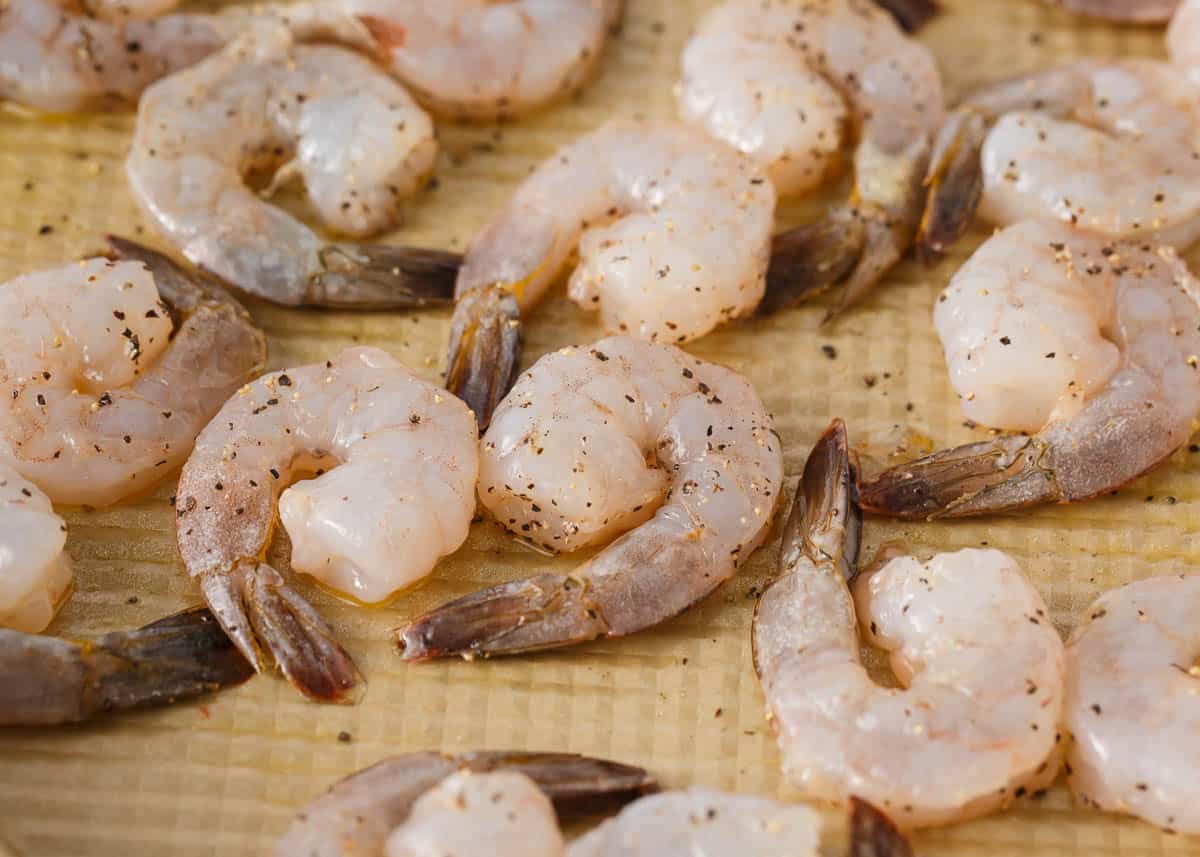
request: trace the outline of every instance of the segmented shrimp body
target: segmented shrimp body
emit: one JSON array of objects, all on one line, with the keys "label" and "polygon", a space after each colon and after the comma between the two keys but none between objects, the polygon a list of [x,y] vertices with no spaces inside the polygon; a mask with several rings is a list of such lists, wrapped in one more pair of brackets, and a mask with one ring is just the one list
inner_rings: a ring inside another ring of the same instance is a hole
[{"label": "segmented shrimp body", "polygon": [[450,342],[448,387],[470,403],[483,425],[513,382],[521,340],[510,330],[550,287],[577,247],[579,260],[568,281],[568,295],[584,309],[597,310],[606,329],[653,341],[678,343],[704,335],[718,325],[752,312],[763,295],[775,201],[774,191],[763,173],[747,158],[677,122],[613,121],[560,150],[521,184],[505,208],[473,240],[455,286],[459,297]]},{"label": "segmented shrimp body", "polygon": [[[778,578],[759,598],[753,626],[754,659],[778,734],[786,777],[808,795],[841,802],[856,794],[887,810],[903,827],[940,824],[980,815],[1006,805],[1015,795],[1047,786],[1058,772],[1057,729],[1063,698],[1063,646],[1040,597],[1011,558],[999,551],[969,549],[924,560],[891,554],[846,586],[856,561],[859,520],[852,500],[853,478],[843,427],[837,422],[818,443],[807,464],[793,511],[785,529]],[[888,652],[900,689],[877,686],[859,660],[859,635]]]},{"label": "segmented shrimp body", "polygon": [[[774,307],[848,277],[843,308],[858,299],[910,246],[924,198],[919,185],[943,114],[942,88],[934,58],[922,45],[906,36],[886,11],[865,0],[730,0],[712,9],[702,19],[683,54],[679,101],[680,115],[754,158],[766,168],[780,195],[808,192],[840,170],[852,137],[857,140],[853,160],[856,183],[851,202],[834,208],[827,220],[777,237],[768,302]],[[816,255],[831,258],[828,265],[802,265]]]},{"label": "segmented shrimp body", "polygon": [[359,237],[375,233],[395,223],[399,202],[416,190],[431,170],[437,149],[431,120],[402,87],[364,56],[337,45],[304,43],[309,28],[265,18],[253,24],[219,53],[150,87],[142,97],[127,172],[136,200],[149,218],[187,258],[252,294],[283,304],[363,307],[408,306],[448,297],[458,260],[453,254],[328,241],[251,190],[244,181],[247,173],[275,170],[275,183],[299,176],[322,220],[336,231]]},{"label": "segmented shrimp body", "polygon": [[[264,559],[278,515],[292,542],[292,566],[359,602],[378,603],[427,574],[440,557],[456,550],[466,538],[475,507],[474,492],[478,468],[477,430],[470,409],[443,389],[421,380],[387,353],[375,348],[352,348],[327,362],[267,374],[232,396],[199,437],[182,473],[176,500],[178,545],[189,574],[198,580],[214,612],[248,659],[262,665],[261,644],[300,690],[317,698],[340,699],[357,682],[357,671],[324,622]],[[297,477],[316,471],[319,476],[288,487]]]},{"label": "segmented shrimp body", "polygon": [[63,552],[67,530],[62,519],[53,513],[49,497],[0,459],[0,626],[28,633],[40,632],[48,625],[68,591],[72,580],[70,557]]},{"label": "segmented shrimp body", "polygon": [[480,120],[510,117],[536,109],[580,89],[592,77],[608,36],[620,17],[623,0],[509,0],[500,3],[483,0],[344,0],[344,8],[366,18],[380,42],[392,72],[431,110],[450,117]]},{"label": "segmented shrimp body", "polygon": [[1086,610],[1067,647],[1067,692],[1064,721],[1074,738],[1069,755],[1070,787],[1084,802],[1105,810],[1134,814],[1161,827],[1185,833],[1200,833],[1200,785],[1195,774],[1200,767],[1200,663],[1200,637],[1195,620],[1200,604],[1200,576],[1173,576],[1142,579],[1105,594]]},{"label": "segmented shrimp body", "polygon": [[950,116],[940,136],[929,178],[931,188],[919,241],[927,256],[938,255],[963,234],[977,206],[988,221],[1005,226],[1026,219],[1062,222],[1115,239],[1162,241],[1183,248],[1200,237],[1200,89],[1179,65],[1131,60],[1119,63],[1082,62],[996,84],[973,95]]},{"label": "segmented shrimp body", "polygon": [[1175,64],[1186,71],[1195,85],[1200,86],[1200,0],[1183,0],[1174,16],[1168,29],[1167,41],[1170,57]]},{"label": "segmented shrimp body", "polygon": [[767,412],[748,382],[729,370],[691,357],[677,348],[615,336],[585,347],[563,349],[539,360],[505,397],[481,443],[479,498],[489,513],[518,537],[557,553],[617,539],[568,576],[547,574],[499,586],[456,600],[414,621],[400,632],[405,658],[518,652],[631,633],[679,614],[728,579],[764,539],[778,500],[782,474],[781,449]]},{"label": "segmented shrimp body", "polygon": [[1200,408],[1200,286],[1171,248],[1109,241],[1059,224],[1029,222],[1009,227],[984,243],[957,273],[935,307],[934,320],[945,349],[951,378],[966,415],[987,425],[1026,432],[947,450],[890,469],[862,488],[861,503],[873,511],[913,518],[980,514],[1051,501],[1076,501],[1111,491],[1156,466],[1187,441]]}]

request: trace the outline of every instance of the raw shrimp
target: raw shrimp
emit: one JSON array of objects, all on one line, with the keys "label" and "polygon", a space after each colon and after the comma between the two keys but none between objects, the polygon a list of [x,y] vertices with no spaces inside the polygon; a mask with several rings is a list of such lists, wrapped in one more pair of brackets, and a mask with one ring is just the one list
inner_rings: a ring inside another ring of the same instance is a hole
[{"label": "raw shrimp", "polygon": [[[389,835],[415,812],[423,796],[451,776],[455,785],[476,794],[468,775],[484,780],[492,772],[504,772],[507,778],[517,774],[529,779],[549,798],[560,817],[622,804],[657,788],[654,780],[644,769],[572,754],[505,752],[468,753],[454,756],[422,751],[386,760],[343,780],[305,807],[275,847],[276,857],[382,857]],[[459,823],[467,830],[474,819],[460,819]],[[438,810],[436,798],[427,809]],[[489,842],[476,831],[476,841]]]},{"label": "raw shrimp", "polygon": [[1194,85],[1200,86],[1200,0],[1183,0],[1170,25],[1167,35],[1168,50],[1173,62],[1188,73]]},{"label": "raw shrimp", "polygon": [[[856,794],[887,810],[905,827],[940,824],[988,813],[1025,793],[1049,786],[1059,766],[1057,725],[1063,698],[1063,646],[1039,596],[1010,557],[998,551],[968,549],[922,561],[890,553],[848,589],[858,551],[859,519],[852,498],[854,476],[843,426],[837,420],[819,441],[807,463],[793,510],[785,529],[778,578],[760,596],[753,624],[754,660],[778,734],[786,778],[809,796],[841,801]],[[887,651],[900,689],[877,686],[860,663],[857,623],[869,642]]]},{"label": "raw shrimp", "polygon": [[1033,433],[1003,436],[942,451],[892,468],[860,488],[860,503],[869,510],[905,518],[953,517],[1003,511],[1040,503],[1079,501],[1112,491],[1157,466],[1188,440],[1200,407],[1200,285],[1171,248],[1113,242],[1057,224],[1027,221],[1003,230],[983,244],[955,276],[935,307],[934,320],[945,349],[953,384],[968,418],[996,427]]},{"label": "raw shrimp", "polygon": [[229,395],[263,367],[266,351],[265,338],[239,304],[219,287],[183,271],[161,255],[122,239],[109,239],[115,253],[131,261],[92,258],[57,269],[24,275],[0,286],[0,340],[6,345],[0,360],[0,457],[6,449],[13,467],[57,503],[105,506],[152,486],[185,459],[198,432]]},{"label": "raw shrimp", "polygon": [[1195,621],[1200,605],[1200,576],[1177,576],[1142,579],[1105,594],[1087,609],[1067,648],[1067,691],[1064,722],[1074,738],[1068,757],[1071,788],[1084,802],[1105,810],[1131,813],[1163,828],[1193,834],[1200,833],[1200,785],[1195,772],[1200,769],[1200,632]]},{"label": "raw shrimp", "polygon": [[[439,558],[454,551],[465,541],[475,508],[474,490],[478,469],[477,429],[470,409],[446,391],[420,379],[384,351],[368,347],[347,349],[331,361],[267,374],[234,395],[200,435],[182,473],[176,500],[178,542],[188,574],[197,579],[214,613],[246,657],[263,669],[262,644],[297,689],[316,699],[341,700],[360,678],[355,667],[320,616],[264,559],[278,515],[292,542],[292,566],[359,602],[378,603],[427,574]],[[313,471],[318,477],[287,488],[297,477]]]},{"label": "raw shrimp", "polygon": [[1170,19],[1180,0],[1047,0],[1052,4],[1085,15],[1117,21],[1139,23],[1161,23]]},{"label": "raw shrimp", "polygon": [[925,198],[921,187],[933,142],[943,118],[943,96],[937,67],[929,50],[903,33],[889,15],[867,0],[730,0],[707,12],[684,52],[678,97],[681,115],[755,159],[767,170],[780,195],[809,192],[839,170],[852,134],[858,139],[854,155],[855,187],[849,201],[835,206],[823,221],[776,236],[765,308],[772,309],[846,279],[847,285],[836,313],[858,300],[910,247]]},{"label": "raw shrimp", "polygon": [[299,176],[322,220],[340,232],[361,237],[393,225],[399,201],[417,191],[433,165],[436,148],[432,122],[403,89],[367,58],[336,45],[302,43],[287,25],[266,18],[254,24],[219,53],[150,87],[143,95],[127,171],[136,199],[145,213],[189,259],[252,294],[283,304],[371,308],[415,306],[448,298],[460,257],[439,251],[326,241],[293,217],[260,198],[246,185],[244,176],[277,168],[274,184]]},{"label": "raw shrimp", "polygon": [[414,661],[453,653],[467,656],[512,653],[571,644],[603,636],[621,636],[655,625],[687,609],[729,579],[766,536],[779,497],[783,457],[770,417],[749,382],[729,370],[691,357],[677,348],[616,336],[582,348],[566,348],[542,358],[517,381],[481,442],[480,501],[491,514],[518,537],[550,551],[568,551],[618,538],[570,575],[547,573],[467,595],[413,621],[398,633],[404,658]]},{"label": "raw shrimp", "polygon": [[254,673],[207,610],[199,607],[158,621],[137,630],[110,633],[88,642],[78,642],[0,629],[0,726],[23,725],[50,725],[78,722],[115,711],[151,705],[161,705],[243,683]]},{"label": "raw shrimp", "polygon": [[568,283],[568,296],[585,309],[599,310],[604,328],[653,341],[681,342],[704,335],[719,324],[752,312],[763,295],[775,201],[774,191],[763,173],[747,158],[691,128],[677,123],[617,120],[564,147],[525,180],[502,211],[474,238],[458,277],[448,363],[448,388],[468,401],[483,428],[514,380],[520,350],[520,314],[531,309],[551,286],[577,245],[580,260]]},{"label": "raw shrimp", "polygon": [[45,629],[69,591],[72,579],[70,558],[64,552],[66,528],[62,519],[53,513],[50,500],[32,483],[22,478],[18,472],[0,459],[0,626],[27,633],[36,633]]},{"label": "raw shrimp", "polygon": [[431,110],[454,118],[480,120],[509,119],[577,91],[591,78],[610,32],[617,26],[622,10],[623,0],[405,0],[341,0],[347,11],[361,15],[378,39],[389,62],[389,69]]},{"label": "raw shrimp", "polygon": [[975,94],[950,115],[939,137],[928,178],[929,192],[917,249],[926,259],[936,259],[965,232],[976,209],[989,221],[1004,226],[1024,219],[1063,222],[1115,239],[1156,240],[1182,248],[1200,238],[1200,90],[1180,68],[1164,63],[1131,60],[1119,63],[1081,62],[992,85]]}]

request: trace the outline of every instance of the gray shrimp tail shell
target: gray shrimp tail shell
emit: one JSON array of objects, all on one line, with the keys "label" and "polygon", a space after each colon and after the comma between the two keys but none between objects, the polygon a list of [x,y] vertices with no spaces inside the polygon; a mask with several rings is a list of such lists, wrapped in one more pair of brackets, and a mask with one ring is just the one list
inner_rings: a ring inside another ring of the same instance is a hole
[{"label": "gray shrimp tail shell", "polygon": [[360,698],[365,680],[328,625],[303,597],[291,587],[275,569],[263,563],[241,565],[229,573],[210,572],[201,579],[201,588],[211,609],[232,641],[259,672],[265,671],[271,659],[289,682],[310,699],[321,702],[352,703]]},{"label": "gray shrimp tail shell", "polygon": [[913,857],[914,852],[910,843],[891,819],[879,809],[867,801],[856,796],[850,796],[850,845],[847,857]]},{"label": "gray shrimp tail shell", "polygon": [[833,563],[847,582],[854,576],[860,547],[861,529],[861,515],[856,496],[857,468],[851,454],[844,422],[836,418],[818,440],[807,459],[791,513],[785,525],[780,557],[780,572],[785,573],[801,555],[813,563]]},{"label": "gray shrimp tail shell", "polygon": [[519,306],[514,295],[498,284],[469,290],[460,296],[452,320],[445,381],[447,389],[467,403],[475,415],[481,433],[487,429],[495,409],[516,381],[524,336]]},{"label": "gray shrimp tail shell", "polygon": [[84,721],[110,712],[166,704],[241,684],[255,674],[253,669],[227,637],[211,613],[206,608],[194,608],[156,621],[137,630],[109,633],[87,644],[0,629],[0,726],[23,725],[52,725]]},{"label": "gray shrimp tail shell", "polygon": [[947,118],[935,142],[934,153],[924,184],[928,192],[916,240],[916,255],[925,265],[932,265],[944,257],[949,249],[965,234],[981,202],[984,182],[981,153],[990,125],[984,113],[968,106],[954,111]]},{"label": "gray shrimp tail shell", "polygon": [[325,308],[376,310],[408,309],[448,303],[453,299],[455,281],[462,262],[461,254],[432,249],[365,244],[330,244],[318,251],[320,270],[310,276],[301,305]]},{"label": "gray shrimp tail shell", "polygon": [[915,33],[933,18],[942,13],[942,6],[935,0],[875,0],[879,5],[893,15],[897,22],[906,33]]}]

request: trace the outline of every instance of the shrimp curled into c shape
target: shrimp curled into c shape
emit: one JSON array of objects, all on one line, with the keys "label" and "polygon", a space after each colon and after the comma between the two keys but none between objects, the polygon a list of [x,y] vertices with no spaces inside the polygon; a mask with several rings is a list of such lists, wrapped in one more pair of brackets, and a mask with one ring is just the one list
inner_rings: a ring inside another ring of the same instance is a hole
[{"label": "shrimp curled into c shape", "polygon": [[679,99],[680,115],[752,157],[767,169],[780,196],[809,192],[839,170],[851,132],[858,138],[854,154],[855,188],[849,201],[835,206],[824,220],[776,236],[763,310],[774,309],[845,279],[847,284],[831,316],[861,299],[912,244],[924,198],[921,185],[935,136],[943,120],[943,95],[938,71],[931,52],[901,31],[890,15],[868,0],[730,0],[707,12],[684,51]]},{"label": "shrimp curled into c shape", "polygon": [[417,190],[432,167],[436,151],[432,122],[405,90],[368,59],[338,45],[304,43],[287,23],[263,18],[215,55],[150,87],[142,97],[127,172],[137,203],[160,230],[188,259],[252,294],[282,304],[367,308],[415,306],[448,298],[460,258],[455,254],[410,248],[326,241],[295,218],[262,199],[245,184],[244,174],[278,168],[274,182],[300,175],[312,202],[324,222],[344,233],[363,237],[393,224],[399,201]]},{"label": "shrimp curled into c shape", "polygon": [[[198,580],[211,609],[248,659],[262,668],[261,644],[284,673],[306,696],[341,701],[360,678],[355,667],[319,614],[263,559],[275,525],[277,499],[280,519],[292,540],[292,566],[360,602],[377,603],[427,574],[439,558],[456,550],[466,538],[475,507],[474,491],[478,470],[477,430],[469,408],[444,390],[421,380],[383,350],[349,348],[331,361],[267,374],[234,395],[201,433],[181,475],[176,502],[178,544],[188,573]],[[318,477],[287,488],[300,474],[316,471]]]},{"label": "shrimp curled into c shape", "polygon": [[1105,594],[1086,610],[1067,647],[1067,695],[1064,715],[1066,728],[1074,737],[1068,757],[1071,789],[1086,803],[1105,810],[1131,813],[1159,826],[1184,833],[1200,834],[1200,742],[1196,741],[1200,730],[1200,630],[1195,619],[1200,611],[1200,575],[1145,578]]},{"label": "shrimp curled into c shape", "polygon": [[[1006,805],[1015,795],[1050,785],[1059,766],[1057,726],[1063,698],[1063,646],[1040,597],[1011,558],[996,550],[963,550],[921,562],[910,556],[890,556],[847,587],[858,554],[859,518],[852,499],[853,477],[844,428],[838,420],[819,441],[805,468],[796,503],[784,531],[779,577],[760,596],[753,624],[754,659],[778,734],[786,777],[809,796],[842,801],[856,794],[886,809],[905,827],[940,824],[976,816]],[[877,686],[860,662],[857,624],[870,642],[887,650],[900,690]]]},{"label": "shrimp curled into c shape", "polygon": [[552,551],[568,551],[621,536],[570,575],[545,574],[467,595],[413,621],[399,632],[404,657],[411,661],[452,654],[468,656],[520,652],[633,633],[684,611],[729,579],[765,537],[781,492],[782,452],[769,415],[749,383],[729,370],[691,357],[677,348],[615,336],[588,347],[566,348],[542,358],[516,382],[483,438],[479,500],[498,521],[520,537]]},{"label": "shrimp curled into c shape", "polygon": [[1157,466],[1188,440],[1200,406],[1200,285],[1171,248],[1110,241],[1057,224],[1028,221],[1005,229],[984,243],[957,273],[935,307],[934,320],[945,349],[953,383],[968,417],[995,427],[1037,433],[1005,436],[946,450],[892,468],[859,489],[862,507],[883,514],[913,519],[995,513],[1040,503],[1080,501],[1114,490]]},{"label": "shrimp curled into c shape", "polygon": [[585,309],[599,310],[604,328],[646,340],[676,343],[700,337],[721,323],[753,312],[763,294],[775,200],[771,184],[749,159],[679,123],[616,120],[562,148],[522,183],[503,210],[473,239],[455,285],[459,301],[454,315],[448,359],[447,387],[468,402],[485,429],[494,408],[512,385],[519,357],[519,315],[530,310],[554,282],[577,244],[580,260],[568,283],[568,296]]}]

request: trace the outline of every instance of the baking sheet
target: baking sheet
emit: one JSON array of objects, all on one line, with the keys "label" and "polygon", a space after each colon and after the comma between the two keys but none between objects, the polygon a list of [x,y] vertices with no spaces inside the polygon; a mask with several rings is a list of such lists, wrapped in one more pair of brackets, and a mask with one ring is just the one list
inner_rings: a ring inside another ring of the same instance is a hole
[{"label": "baking sheet", "polygon": [[[301,589],[332,623],[370,680],[366,699],[355,708],[307,704],[283,682],[262,676],[242,688],[197,703],[116,718],[79,728],[0,732],[0,835],[25,857],[254,855],[264,853],[298,805],[340,777],[390,754],[422,749],[518,748],[579,751],[647,766],[672,788],[694,783],[789,798],[748,652],[753,596],[773,568],[777,539],[759,551],[734,581],[685,615],[646,633],[531,657],[407,666],[394,654],[389,631],[404,620],[453,596],[540,570],[567,570],[572,558],[548,558],[521,547],[494,524],[479,522],[461,551],[441,563],[425,585],[377,611],[350,607],[302,582]],[[987,233],[980,227],[951,259],[931,271],[903,263],[872,300],[830,330],[818,330],[821,306],[729,326],[689,347],[696,355],[735,366],[756,384],[784,440],[788,474],[797,475],[810,444],[834,414],[847,419],[853,440],[885,448],[905,439],[946,445],[980,437],[963,425],[929,318],[933,299],[962,260]],[[1082,505],[968,523],[913,525],[868,520],[864,557],[883,541],[901,540],[926,551],[987,544],[1015,555],[1040,589],[1064,635],[1086,603],[1105,589],[1147,575],[1196,571],[1200,561],[1200,456],[1181,451],[1163,468],[1112,496]],[[560,145],[615,114],[671,115],[679,51],[705,1],[629,0],[624,28],[602,63],[599,79],[579,97],[529,120],[498,126],[442,126],[437,185],[408,205],[408,221],[388,239],[460,249],[529,169]],[[0,108],[0,280],[95,251],[110,230],[148,240],[124,180],[122,165],[133,121],[129,113],[46,122]],[[169,480],[148,497],[100,511],[66,510],[77,589],[50,630],[55,634],[83,635],[139,625],[199,600],[176,557]],[[1161,56],[1162,30],[1095,25],[1027,0],[945,0],[947,13],[920,36],[937,54],[951,98],[989,79],[1083,56]],[[1141,823],[1075,807],[1061,785],[1040,800],[1024,799],[1007,812],[915,838],[921,855],[1149,855],[1198,853],[1197,840],[1165,835]],[[252,313],[269,334],[272,368],[316,360],[357,342],[386,348],[433,380],[439,374],[449,312],[363,315],[298,311],[253,304]],[[548,350],[602,335],[593,318],[568,303],[560,288],[527,324],[526,364]],[[801,221],[814,207],[789,203],[780,213],[783,225]],[[832,848],[842,834],[840,814],[830,811]],[[275,563],[287,566],[284,536],[272,551]]]}]

